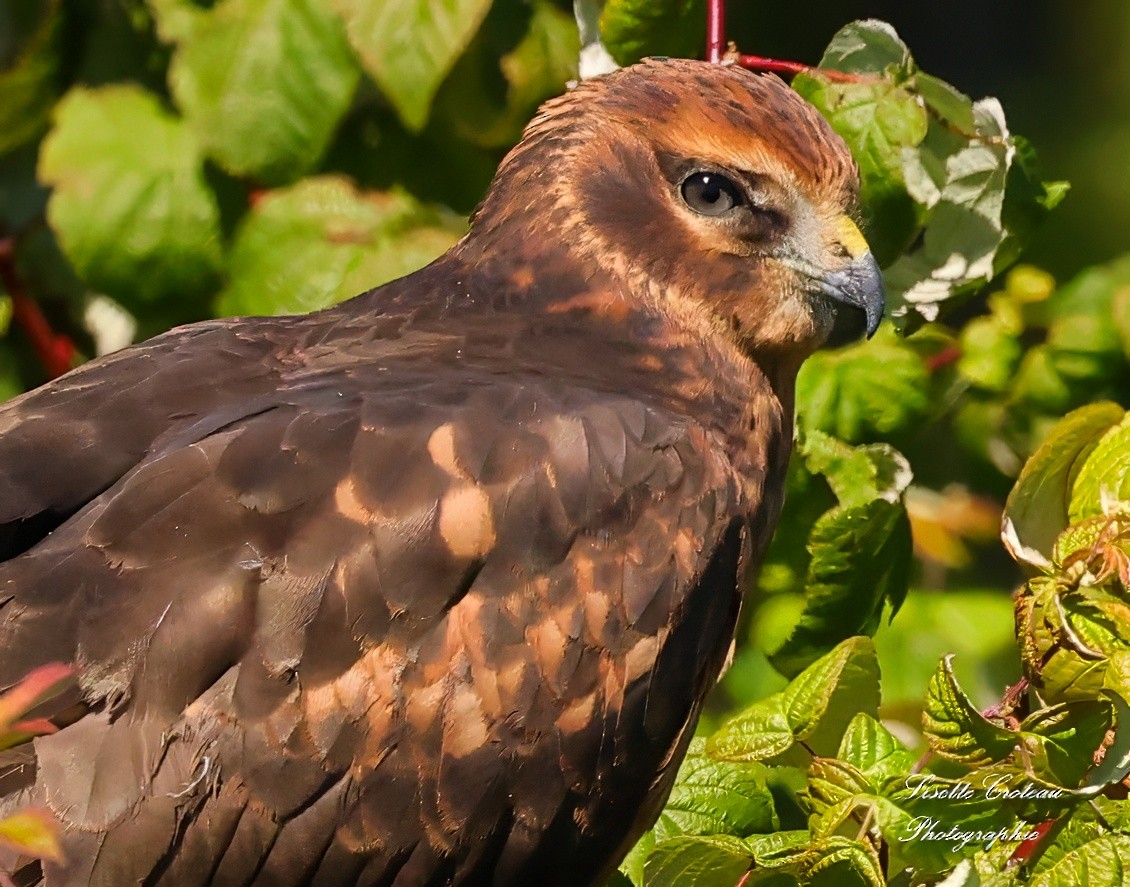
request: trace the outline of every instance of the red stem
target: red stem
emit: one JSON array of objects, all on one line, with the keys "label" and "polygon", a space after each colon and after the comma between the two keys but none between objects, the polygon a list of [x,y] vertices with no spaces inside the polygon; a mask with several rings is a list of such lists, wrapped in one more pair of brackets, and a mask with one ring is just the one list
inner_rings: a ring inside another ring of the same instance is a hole
[{"label": "red stem", "polygon": [[712,63],[721,63],[725,52],[724,22],[725,12],[725,0],[708,0],[707,11],[707,60]]},{"label": "red stem", "polygon": [[951,364],[955,363],[962,357],[963,353],[960,347],[956,345],[949,345],[944,348],[926,360],[927,372],[934,373]]},{"label": "red stem", "polygon": [[748,69],[793,75],[811,70],[811,66],[801,63],[767,58],[743,54],[738,56],[737,64]]},{"label": "red stem", "polygon": [[20,327],[31,343],[39,361],[51,379],[71,370],[76,352],[75,346],[68,337],[53,330],[37,303],[28,295],[19,276],[15,264],[13,239],[0,237],[0,282],[12,301],[14,322]]},{"label": "red stem", "polygon": [[858,74],[823,68],[802,63],[743,54],[738,56],[736,62],[739,66],[753,70],[784,74],[791,76],[801,73],[815,72],[829,80],[839,82],[861,82],[869,79],[868,75]]}]

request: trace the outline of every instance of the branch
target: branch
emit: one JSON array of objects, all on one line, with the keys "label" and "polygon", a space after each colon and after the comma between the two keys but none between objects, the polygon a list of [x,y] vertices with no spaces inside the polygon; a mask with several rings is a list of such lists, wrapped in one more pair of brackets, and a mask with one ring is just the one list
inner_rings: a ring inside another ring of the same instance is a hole
[{"label": "branch", "polygon": [[55,378],[71,369],[76,352],[75,346],[70,338],[53,330],[37,303],[29,296],[16,268],[14,252],[15,243],[11,237],[0,238],[0,282],[12,301],[14,320],[30,341],[40,363],[50,378]]},{"label": "branch", "polygon": [[719,64],[734,64],[751,70],[775,73],[788,76],[815,71],[833,81],[846,82],[855,82],[869,79],[863,75],[821,68],[798,62],[775,59],[739,53],[733,44],[727,45],[725,39],[725,0],[707,0],[707,38],[706,55],[709,62]]},{"label": "branch", "polygon": [[725,0],[708,0],[707,11],[707,60],[712,63],[722,63],[725,51],[724,24]]}]

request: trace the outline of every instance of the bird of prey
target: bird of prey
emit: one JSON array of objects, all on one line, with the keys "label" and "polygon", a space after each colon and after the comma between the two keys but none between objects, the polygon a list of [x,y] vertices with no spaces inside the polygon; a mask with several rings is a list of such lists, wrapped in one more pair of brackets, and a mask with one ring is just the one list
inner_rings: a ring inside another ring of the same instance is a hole
[{"label": "bird of prey", "polygon": [[846,147],[814,110],[776,78],[703,62],[655,59],[585,83],[543,106],[501,166],[464,239],[427,268],[328,309],[303,316],[225,319],[187,326],[88,364],[0,408],[0,689],[46,661],[75,663],[82,676],[57,721],[63,729],[0,756],[0,814],[32,804],[48,806],[62,824],[63,863],[10,860],[19,883],[119,885],[586,884],[606,878],[661,809],[734,633],[744,579],[763,553],[778,514],[791,443],[794,379],[801,362],[832,336],[874,331],[883,309],[879,271],[852,219],[859,175]]}]

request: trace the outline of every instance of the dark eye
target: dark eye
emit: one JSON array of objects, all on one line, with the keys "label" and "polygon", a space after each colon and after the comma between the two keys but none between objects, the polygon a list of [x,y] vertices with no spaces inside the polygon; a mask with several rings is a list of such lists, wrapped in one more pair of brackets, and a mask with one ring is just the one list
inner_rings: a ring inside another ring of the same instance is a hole
[{"label": "dark eye", "polygon": [[726,176],[712,172],[696,172],[687,177],[682,183],[681,192],[684,200],[691,209],[700,214],[710,216],[720,216],[744,202],[741,192]]}]

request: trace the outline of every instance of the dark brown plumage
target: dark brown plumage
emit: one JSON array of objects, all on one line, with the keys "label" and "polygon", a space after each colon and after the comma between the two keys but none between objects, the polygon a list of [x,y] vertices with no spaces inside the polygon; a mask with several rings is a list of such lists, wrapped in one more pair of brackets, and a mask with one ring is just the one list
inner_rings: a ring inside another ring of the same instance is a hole
[{"label": "dark brown plumage", "polygon": [[326,311],[299,317],[223,320],[185,327],[84,367],[0,409],[0,687],[47,660],[76,661],[83,676],[58,733],[0,756],[0,813],[28,803],[48,804],[65,824],[66,865],[46,865],[46,884],[583,884],[607,874],[658,813],[733,635],[742,573],[758,561],[777,517],[790,445],[793,379],[800,364],[847,314],[872,329],[882,308],[876,268],[845,212],[854,204],[857,173],[844,145],[813,111],[776,79],[692,61],[651,61],[583,85],[544,107],[501,168],[467,238],[428,268]]}]

